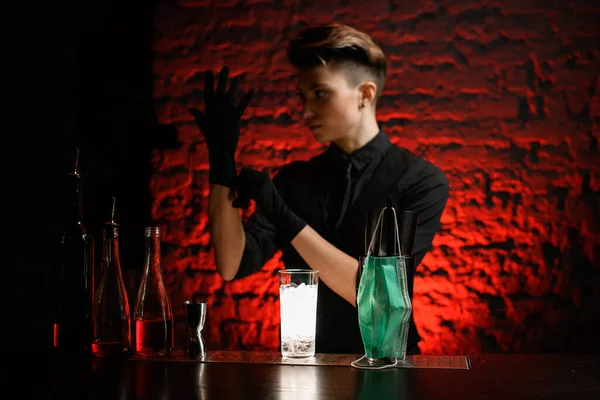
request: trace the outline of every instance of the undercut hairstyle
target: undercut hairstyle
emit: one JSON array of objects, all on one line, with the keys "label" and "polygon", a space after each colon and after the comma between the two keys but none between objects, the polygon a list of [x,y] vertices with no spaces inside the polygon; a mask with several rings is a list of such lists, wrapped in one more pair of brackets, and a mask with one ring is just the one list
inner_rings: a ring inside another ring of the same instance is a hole
[{"label": "undercut hairstyle", "polygon": [[370,36],[352,27],[338,23],[333,22],[313,25],[303,29],[289,42],[287,49],[287,56],[292,65],[299,70],[329,65],[345,72],[350,85],[356,86],[365,80],[372,80],[377,86],[376,99],[379,98],[384,84],[386,73],[386,59],[382,50]]}]

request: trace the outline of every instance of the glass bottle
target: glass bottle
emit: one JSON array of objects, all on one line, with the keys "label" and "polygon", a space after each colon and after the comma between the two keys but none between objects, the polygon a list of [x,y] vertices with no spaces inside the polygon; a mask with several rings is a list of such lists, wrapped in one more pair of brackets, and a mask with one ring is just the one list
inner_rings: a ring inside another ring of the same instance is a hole
[{"label": "glass bottle", "polygon": [[85,226],[83,220],[82,200],[83,184],[82,177],[77,170],[79,158],[79,148],[77,152],[74,171],[67,175],[67,197],[65,203],[65,212],[61,221],[62,225],[58,246],[57,258],[53,263],[53,288],[54,304],[53,311],[54,329],[53,346],[56,351],[63,354],[85,355],[90,354],[91,346],[92,311],[94,297],[94,241],[93,236]]},{"label": "glass bottle", "polygon": [[113,196],[113,203],[111,221],[104,224],[103,235],[102,276],[100,284],[98,288],[93,311],[94,316],[92,354],[103,357],[130,356],[131,344],[131,328],[129,303],[120,265],[119,248],[119,225],[114,222],[115,205],[116,201]]},{"label": "glass bottle", "polygon": [[161,269],[160,232],[160,227],[145,227],[145,265],[137,296],[137,300],[134,313],[136,334],[135,339],[135,353],[139,356],[160,356],[169,354],[173,346],[173,328],[171,303],[164,282]]}]

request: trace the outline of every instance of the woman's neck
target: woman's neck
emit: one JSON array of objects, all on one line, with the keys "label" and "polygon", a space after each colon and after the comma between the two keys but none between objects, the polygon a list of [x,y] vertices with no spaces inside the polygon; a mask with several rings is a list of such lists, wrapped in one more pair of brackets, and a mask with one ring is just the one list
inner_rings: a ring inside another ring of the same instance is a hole
[{"label": "woman's neck", "polygon": [[349,133],[344,137],[333,142],[346,154],[351,154],[365,145],[373,139],[378,133],[380,129],[375,118],[370,118],[368,122],[362,124],[354,131]]}]

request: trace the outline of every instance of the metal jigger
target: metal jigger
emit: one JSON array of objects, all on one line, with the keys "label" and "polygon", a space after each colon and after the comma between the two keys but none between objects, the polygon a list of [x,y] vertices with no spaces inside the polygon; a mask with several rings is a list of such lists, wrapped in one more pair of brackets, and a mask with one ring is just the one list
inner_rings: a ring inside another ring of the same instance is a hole
[{"label": "metal jigger", "polygon": [[186,316],[186,321],[188,332],[188,337],[185,346],[185,357],[193,359],[203,359],[206,355],[205,343],[202,335],[202,331],[204,326],[206,314],[206,302],[183,301],[183,303]]}]

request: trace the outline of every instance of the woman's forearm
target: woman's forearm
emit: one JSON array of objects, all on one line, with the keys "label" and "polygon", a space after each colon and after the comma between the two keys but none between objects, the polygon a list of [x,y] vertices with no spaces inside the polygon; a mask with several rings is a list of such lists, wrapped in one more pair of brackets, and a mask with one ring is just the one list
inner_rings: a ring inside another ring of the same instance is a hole
[{"label": "woman's forearm", "polygon": [[228,281],[233,279],[239,270],[241,260],[245,245],[245,236],[239,209],[232,207],[232,202],[231,189],[227,187],[213,184],[210,188],[209,203],[209,220],[211,236],[211,240],[213,247],[217,271],[222,278]]},{"label": "woman's forearm", "polygon": [[319,271],[319,278],[331,289],[337,294],[356,307],[356,279],[358,268],[358,261],[335,247],[318,234],[318,233],[308,225],[292,240],[291,244],[312,269]]}]

